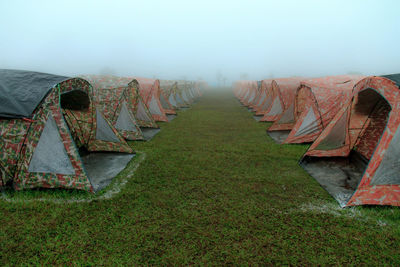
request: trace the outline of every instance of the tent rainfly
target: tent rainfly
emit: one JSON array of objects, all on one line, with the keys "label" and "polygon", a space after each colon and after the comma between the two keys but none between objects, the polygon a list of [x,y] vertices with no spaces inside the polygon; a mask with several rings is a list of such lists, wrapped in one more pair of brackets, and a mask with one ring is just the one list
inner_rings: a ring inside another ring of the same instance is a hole
[{"label": "tent rainfly", "polygon": [[305,154],[299,164],[312,176],[343,206],[368,205],[389,205],[400,206],[400,169],[399,165],[400,151],[400,97],[399,92],[400,74],[392,75],[367,77],[358,82],[353,89],[351,98],[339,110],[331,121]]},{"label": "tent rainfly", "polygon": [[[97,151],[112,151],[132,153],[134,152],[112,126],[93,105],[90,99],[92,88],[86,80],[79,78],[71,78],[43,73],[15,70],[0,70],[0,131],[1,135],[0,144],[0,186],[12,185],[17,190],[42,187],[47,188],[69,188],[91,191],[95,190],[93,182],[89,178],[87,170],[79,153],[78,148],[84,147],[88,150]],[[77,119],[81,119],[78,124],[71,125],[64,118],[63,113],[74,114]],[[117,170],[122,170],[134,155],[124,154],[126,160],[123,166],[118,166]]]},{"label": "tent rainfly", "polygon": [[350,98],[352,90],[355,84],[365,76],[359,75],[344,75],[340,76],[328,76],[320,78],[310,79],[302,81],[300,86],[296,91],[294,110],[288,109],[281,114],[281,115],[268,130],[271,137],[284,143],[305,143],[314,141],[346,101]]}]

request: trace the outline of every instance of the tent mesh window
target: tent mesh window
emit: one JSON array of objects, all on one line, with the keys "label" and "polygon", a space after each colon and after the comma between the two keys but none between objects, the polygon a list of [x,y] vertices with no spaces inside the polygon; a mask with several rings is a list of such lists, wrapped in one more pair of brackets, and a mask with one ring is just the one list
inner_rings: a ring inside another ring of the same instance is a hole
[{"label": "tent mesh window", "polygon": [[185,91],[182,92],[182,97],[185,102],[188,102],[188,99]]},{"label": "tent mesh window", "polygon": [[299,128],[296,132],[295,137],[313,133],[319,131],[320,129],[320,127],[318,121],[315,116],[314,109],[312,106],[308,111],[308,112]]},{"label": "tent mesh window", "polygon": [[39,141],[31,159],[28,169],[29,172],[52,173],[68,175],[74,175],[75,171],[70,161],[64,145],[61,138],[55,121],[53,117],[49,115],[42,133],[39,139]]},{"label": "tent mesh window", "polygon": [[332,128],[328,135],[324,138],[316,148],[316,150],[330,150],[337,149],[344,146],[346,137],[347,127],[348,109],[346,109],[346,110]]},{"label": "tent mesh window", "polygon": [[134,117],[132,117],[128,110],[126,102],[124,101],[121,106],[121,110],[116,122],[115,127],[116,129],[121,130],[137,132],[137,130],[135,126],[136,124]]},{"label": "tent mesh window", "polygon": [[265,91],[261,93],[263,94],[262,95],[260,99],[257,103],[256,105],[258,106],[262,104],[264,101],[266,97],[266,95]]},{"label": "tent mesh window", "polygon": [[99,110],[96,110],[97,125],[96,134],[96,139],[106,141],[118,143],[120,143],[120,141],[111,128],[109,124],[108,124]]},{"label": "tent mesh window", "polygon": [[282,124],[287,123],[294,123],[294,104],[291,104],[287,110],[285,111],[284,112],[278,122],[278,123]]},{"label": "tent mesh window", "polygon": [[262,110],[266,110],[271,104],[273,99],[271,98],[273,97],[269,96],[262,106],[261,108]]},{"label": "tent mesh window", "polygon": [[176,107],[177,105],[177,104],[174,97],[173,93],[171,93],[169,97],[169,101],[171,104],[172,105]]},{"label": "tent mesh window", "polygon": [[156,99],[153,95],[149,104],[149,110],[151,114],[162,115],[163,115],[163,114],[160,109]]},{"label": "tent mesh window", "polygon": [[273,116],[277,115],[281,113],[282,113],[282,107],[279,97],[276,97],[268,114],[268,115]]},{"label": "tent mesh window", "polygon": [[160,102],[162,106],[162,108],[167,109],[169,109],[170,108],[163,94],[161,94],[160,97]]},{"label": "tent mesh window", "polygon": [[176,96],[176,100],[178,104],[184,104],[184,103],[180,96],[179,95],[178,93]]},{"label": "tent mesh window", "polygon": [[147,115],[146,109],[142,101],[139,101],[136,115],[137,119],[144,121],[145,121],[149,122],[153,120]]},{"label": "tent mesh window", "polygon": [[399,185],[400,183],[400,126],[396,131],[396,132],[390,144],[383,157],[382,161],[377,170],[371,181],[371,185],[377,185],[394,184]]}]

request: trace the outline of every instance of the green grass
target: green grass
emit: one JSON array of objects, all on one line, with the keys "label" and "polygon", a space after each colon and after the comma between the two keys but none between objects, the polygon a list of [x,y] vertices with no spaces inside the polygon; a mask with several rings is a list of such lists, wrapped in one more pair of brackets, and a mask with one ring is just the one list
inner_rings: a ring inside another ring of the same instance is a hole
[{"label": "green grass", "polygon": [[[240,106],[230,91],[208,92],[189,110],[180,112],[177,118],[170,123],[161,125],[163,130],[150,142],[132,143],[135,148],[146,156],[122,190],[112,198],[104,199],[75,192],[54,191],[50,193],[40,191],[6,192],[6,198],[18,200],[9,202],[0,199],[0,265],[44,265],[48,264],[69,265],[180,265],[188,264],[217,265],[227,264],[244,265],[268,264],[325,265],[363,264],[367,265],[398,265],[400,261],[400,210],[394,207],[362,207],[343,209],[298,165],[298,160],[308,147],[300,145],[277,145],[264,133],[268,124],[257,123],[246,109]],[[51,201],[31,201],[42,197],[59,199],[86,198],[91,202],[55,203]],[[137,162],[133,161],[117,180],[127,178]]]}]

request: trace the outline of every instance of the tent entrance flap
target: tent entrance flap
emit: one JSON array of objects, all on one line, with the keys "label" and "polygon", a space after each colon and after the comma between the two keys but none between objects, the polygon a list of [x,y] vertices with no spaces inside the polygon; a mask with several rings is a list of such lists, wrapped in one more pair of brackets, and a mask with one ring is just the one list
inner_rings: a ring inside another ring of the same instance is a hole
[{"label": "tent entrance flap", "polygon": [[319,158],[306,156],[301,162],[300,164],[313,178],[317,180],[320,184],[330,195],[336,199],[340,206],[344,207],[350,199],[357,188],[360,181],[361,181],[362,175],[368,163],[359,153],[352,151],[349,157],[323,157]]},{"label": "tent entrance flap", "polygon": [[135,155],[134,154],[114,153],[109,153],[97,152],[95,153],[90,153],[81,157],[85,167],[86,172],[95,191],[98,191],[104,188],[112,182],[112,179],[116,177],[127,165],[130,161]]},{"label": "tent entrance flap", "polygon": [[79,90],[72,90],[74,91],[69,91],[61,94],[60,96],[60,100],[61,108],[65,109],[74,110],[84,110],[88,109],[90,104],[90,100],[88,95],[85,91]]}]

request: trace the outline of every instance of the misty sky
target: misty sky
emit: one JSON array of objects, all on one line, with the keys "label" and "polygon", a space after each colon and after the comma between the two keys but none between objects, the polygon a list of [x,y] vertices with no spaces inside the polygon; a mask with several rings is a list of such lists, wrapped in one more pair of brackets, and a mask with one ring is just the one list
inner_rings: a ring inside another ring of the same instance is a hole
[{"label": "misty sky", "polygon": [[291,1],[237,1],[231,0],[175,1],[86,1],[80,0],[59,1],[55,0],[39,1],[0,0],[0,68],[28,69],[66,75],[109,73],[125,76],[141,76],[165,79],[196,79],[201,77],[212,84],[216,84],[216,73],[220,71],[231,82],[246,73],[249,79],[261,79],[270,77],[301,76],[316,76],[354,72],[366,74],[383,74],[400,72],[400,1],[339,0]]}]

